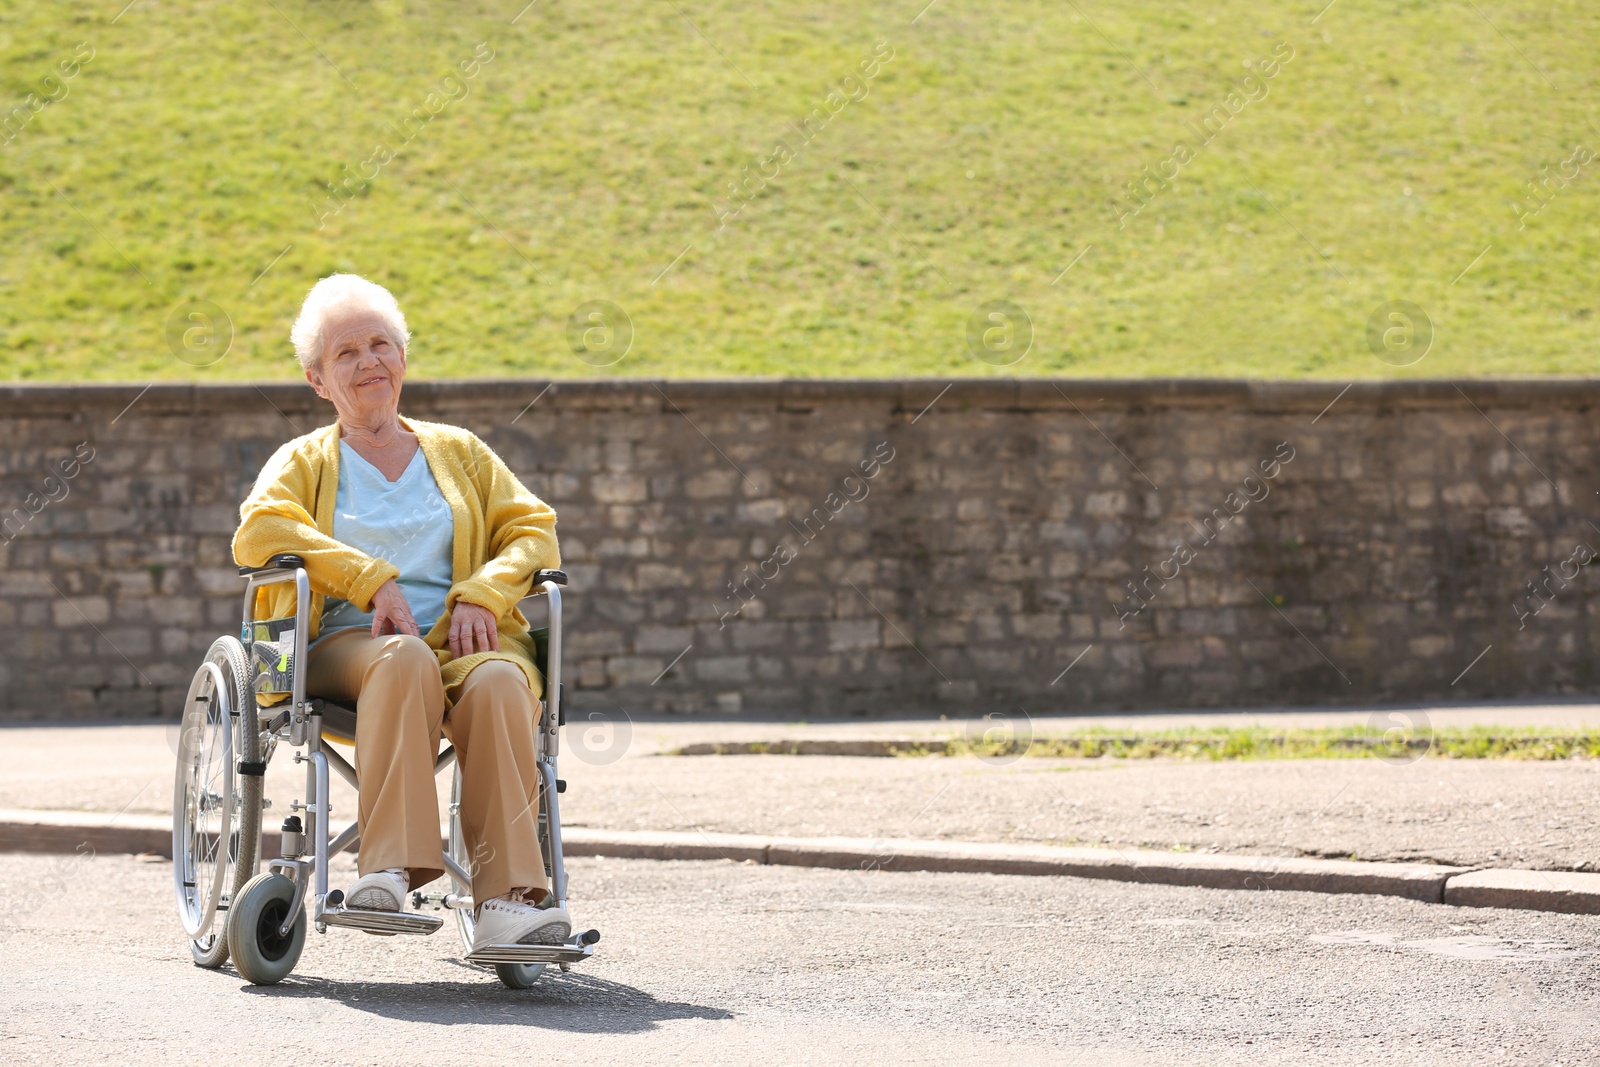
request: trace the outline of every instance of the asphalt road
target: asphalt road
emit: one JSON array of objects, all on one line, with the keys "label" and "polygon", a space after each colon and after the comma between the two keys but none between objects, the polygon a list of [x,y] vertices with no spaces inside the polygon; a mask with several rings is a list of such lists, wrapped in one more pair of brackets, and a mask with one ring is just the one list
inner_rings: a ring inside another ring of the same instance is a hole
[{"label": "asphalt road", "polygon": [[532,991],[506,991],[489,973],[461,963],[452,927],[429,939],[375,939],[350,931],[311,934],[298,972],[278,988],[251,988],[232,971],[206,972],[191,965],[172,911],[170,865],[124,857],[83,858],[9,854],[1,868],[0,1062],[15,1064],[337,1063],[394,1066],[510,1063],[881,1063],[1570,1065],[1600,1063],[1600,917],[1461,909],[1384,898],[1230,892],[1061,879],[817,870],[714,863],[584,860],[572,864],[576,920],[604,930],[599,956],[566,975],[547,975]]}]

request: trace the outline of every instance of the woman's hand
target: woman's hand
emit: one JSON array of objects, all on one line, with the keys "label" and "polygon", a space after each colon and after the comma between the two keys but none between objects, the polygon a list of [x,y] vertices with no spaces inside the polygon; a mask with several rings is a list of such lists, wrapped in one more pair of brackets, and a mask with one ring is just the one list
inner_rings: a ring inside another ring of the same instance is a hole
[{"label": "woman's hand", "polygon": [[389,579],[380,586],[372,597],[373,624],[371,636],[376,637],[391,634],[421,635],[405,595],[394,579]]},{"label": "woman's hand", "polygon": [[452,657],[459,658],[479,652],[499,651],[497,619],[493,612],[481,606],[457,600],[452,612],[449,640]]}]

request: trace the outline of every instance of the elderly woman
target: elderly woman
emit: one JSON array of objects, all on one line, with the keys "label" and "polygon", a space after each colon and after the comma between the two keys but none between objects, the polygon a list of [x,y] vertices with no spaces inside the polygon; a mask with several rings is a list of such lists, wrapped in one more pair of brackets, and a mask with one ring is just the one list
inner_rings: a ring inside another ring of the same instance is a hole
[{"label": "elderly woman", "polygon": [[[244,505],[232,549],[240,565],[259,566],[279,552],[302,556],[312,592],[306,691],[336,700],[359,701],[354,754],[359,778],[360,878],[345,893],[348,907],[401,911],[409,891],[443,874],[434,765],[442,733],[456,749],[463,781],[460,814],[472,865],[477,943],[560,943],[570,934],[570,918],[551,900],[537,833],[536,730],[542,687],[525,621],[516,608],[537,570],[559,566],[554,511],[523,487],[501,459],[468,430],[399,416],[409,334],[400,307],[386,288],[346,273],[323,278],[311,289],[290,336],[308,382],[337,411],[337,422],[287,443],[268,461]],[[289,593],[281,584],[260,591],[265,599]]]}]

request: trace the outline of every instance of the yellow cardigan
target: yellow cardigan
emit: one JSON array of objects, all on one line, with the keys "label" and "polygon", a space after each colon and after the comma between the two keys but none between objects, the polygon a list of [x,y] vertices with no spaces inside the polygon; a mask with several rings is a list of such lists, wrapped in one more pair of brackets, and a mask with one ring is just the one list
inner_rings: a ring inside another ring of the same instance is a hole
[{"label": "yellow cardigan", "polygon": [[[535,570],[559,567],[555,511],[525,488],[502,460],[472,433],[457,427],[403,418],[400,423],[416,435],[423,455],[454,517],[453,574],[444,612],[423,639],[436,651],[446,692],[480,663],[499,658],[521,667],[536,695],[543,692],[527,621],[516,605],[528,593]],[[232,543],[234,558],[242,566],[263,566],[273,554],[292,553],[302,556],[312,592],[308,641],[317,637],[325,596],[337,596],[368,612],[376,589],[400,572],[391,562],[368,555],[332,538],[340,454],[338,422],[285,443],[264,466],[249,497],[241,504],[241,521]],[[501,650],[453,659],[448,646],[451,609],[459,599],[489,609],[497,616]],[[286,618],[294,613],[294,586],[277,582],[257,590],[256,618]]]}]

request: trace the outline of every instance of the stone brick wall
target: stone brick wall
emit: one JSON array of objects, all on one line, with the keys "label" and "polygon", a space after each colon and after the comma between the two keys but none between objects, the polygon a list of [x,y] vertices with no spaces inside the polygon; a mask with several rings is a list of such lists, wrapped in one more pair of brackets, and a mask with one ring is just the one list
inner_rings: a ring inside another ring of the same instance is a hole
[{"label": "stone brick wall", "polygon": [[[960,380],[895,382],[416,382],[406,386],[405,413],[471,427],[558,511],[569,589],[568,691],[576,708],[796,716],[998,712],[1494,698],[1584,692],[1594,683],[1595,575],[1580,566],[1600,544],[1595,488],[1598,382],[1328,384]],[[240,497],[277,444],[332,417],[304,385],[9,387],[0,391],[0,597],[0,717],[173,715],[196,662],[213,636],[236,629],[241,587],[227,551]]]}]

